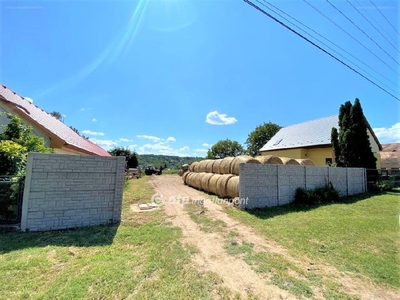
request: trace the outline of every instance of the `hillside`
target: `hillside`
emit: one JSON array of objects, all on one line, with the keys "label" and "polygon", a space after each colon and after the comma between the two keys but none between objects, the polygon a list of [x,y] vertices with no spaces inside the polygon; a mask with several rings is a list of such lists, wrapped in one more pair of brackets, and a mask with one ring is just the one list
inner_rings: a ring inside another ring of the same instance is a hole
[{"label": "hillside", "polygon": [[200,161],[204,159],[203,157],[185,157],[173,156],[163,155],[143,154],[137,155],[138,159],[139,166],[143,167],[147,165],[153,165],[158,168],[162,165],[163,168],[178,169],[184,164],[189,164],[194,161]]}]

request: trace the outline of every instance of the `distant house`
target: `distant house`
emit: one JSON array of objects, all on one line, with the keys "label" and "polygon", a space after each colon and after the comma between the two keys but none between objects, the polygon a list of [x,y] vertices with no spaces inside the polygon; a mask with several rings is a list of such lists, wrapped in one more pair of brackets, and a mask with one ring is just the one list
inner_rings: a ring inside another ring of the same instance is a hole
[{"label": "distant house", "polygon": [[[25,123],[33,128],[33,132],[37,135],[44,138],[48,147],[53,148],[56,153],[65,154],[90,155],[105,156],[110,156],[110,154],[102,148],[86,139],[75,132],[65,124],[26,99],[9,89],[0,83],[0,112],[6,112],[14,114],[20,117]],[[8,119],[4,116],[0,116],[0,125],[4,125],[8,123]]]},{"label": "distant house", "polygon": [[[273,155],[282,157],[286,157],[298,159],[311,159],[316,166],[324,166],[335,161],[333,148],[331,144],[331,133],[332,127],[338,128],[338,115],[336,115],[289,126],[280,129],[278,133],[271,138],[259,151],[264,155]],[[367,123],[368,133],[372,151],[377,159],[377,169],[381,166],[380,151],[382,147],[368,122]]]},{"label": "distant house", "polygon": [[380,154],[381,156],[381,168],[390,169],[400,169],[400,143],[393,143],[389,144],[383,144],[382,146],[382,150]]}]

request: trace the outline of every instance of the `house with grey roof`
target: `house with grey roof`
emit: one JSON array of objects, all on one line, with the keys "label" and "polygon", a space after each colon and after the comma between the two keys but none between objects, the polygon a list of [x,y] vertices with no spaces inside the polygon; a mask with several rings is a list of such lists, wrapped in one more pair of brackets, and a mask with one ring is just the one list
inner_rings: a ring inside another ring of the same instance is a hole
[{"label": "house with grey roof", "polygon": [[[281,157],[287,157],[297,159],[311,159],[316,166],[324,166],[334,162],[334,152],[331,143],[331,131],[333,127],[338,128],[338,115],[327,117],[298,124],[284,127],[277,132],[260,150],[262,155],[273,155]],[[372,151],[377,159],[377,168],[381,167],[380,152],[382,147],[368,122],[366,121],[369,138]]]}]

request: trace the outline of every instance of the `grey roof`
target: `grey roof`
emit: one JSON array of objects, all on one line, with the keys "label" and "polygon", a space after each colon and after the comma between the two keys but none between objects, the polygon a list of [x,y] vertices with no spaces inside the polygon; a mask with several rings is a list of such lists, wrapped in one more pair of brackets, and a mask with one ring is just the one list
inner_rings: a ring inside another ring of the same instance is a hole
[{"label": "grey roof", "polygon": [[289,126],[283,128],[267,142],[267,144],[262,147],[260,151],[277,150],[283,149],[305,147],[327,145],[331,145],[331,133],[332,127],[338,128],[338,114],[333,116],[327,117],[298,124]]}]

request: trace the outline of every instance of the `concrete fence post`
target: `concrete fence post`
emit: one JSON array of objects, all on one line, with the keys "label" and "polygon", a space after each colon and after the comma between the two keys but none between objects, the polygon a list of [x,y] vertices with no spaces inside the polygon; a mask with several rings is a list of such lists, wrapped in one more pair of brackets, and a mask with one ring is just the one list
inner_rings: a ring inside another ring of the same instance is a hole
[{"label": "concrete fence post", "polygon": [[280,178],[279,169],[279,165],[276,165],[277,173],[276,171],[277,181],[277,204],[279,207],[280,203]]},{"label": "concrete fence post", "polygon": [[22,231],[26,231],[27,227],[28,213],[29,203],[31,184],[32,173],[34,157],[34,153],[28,153],[28,158],[27,162],[25,179],[23,197],[22,203],[21,220],[21,224],[20,226]]}]

